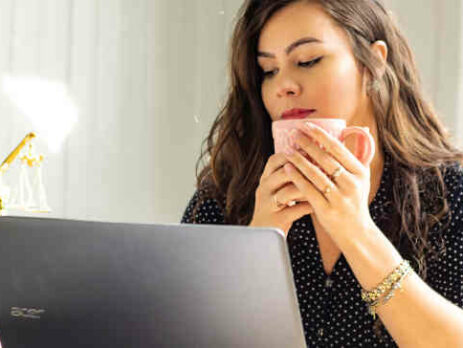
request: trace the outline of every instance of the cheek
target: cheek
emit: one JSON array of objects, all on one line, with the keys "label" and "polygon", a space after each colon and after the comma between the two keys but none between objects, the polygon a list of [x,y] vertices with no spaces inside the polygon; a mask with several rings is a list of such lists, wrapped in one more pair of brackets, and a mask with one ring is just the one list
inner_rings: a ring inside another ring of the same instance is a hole
[{"label": "cheek", "polygon": [[275,106],[273,101],[272,103],[272,99],[270,96],[270,91],[267,84],[263,84],[261,88],[261,95],[262,101],[267,112],[271,115],[272,119],[274,118],[275,110],[274,111]]},{"label": "cheek", "polygon": [[360,87],[359,82],[360,76],[354,62],[346,59],[330,66],[325,73],[321,81],[318,100],[320,108],[327,117],[333,117],[342,118],[348,120],[353,117],[357,109],[358,103],[360,99]]}]

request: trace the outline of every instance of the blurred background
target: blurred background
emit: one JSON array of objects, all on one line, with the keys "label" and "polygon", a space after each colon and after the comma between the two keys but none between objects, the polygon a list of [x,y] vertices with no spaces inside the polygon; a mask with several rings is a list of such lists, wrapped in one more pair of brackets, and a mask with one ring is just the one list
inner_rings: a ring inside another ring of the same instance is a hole
[{"label": "blurred background", "polygon": [[[0,0],[0,162],[31,131],[35,132],[34,146],[37,153],[43,154],[42,179],[51,213],[40,213],[15,211],[8,214],[92,220],[169,223],[178,222],[195,189],[195,164],[200,152],[201,144],[225,100],[227,84],[228,45],[236,13],[243,0]],[[463,0],[385,0],[385,4],[391,11],[408,38],[415,53],[424,87],[457,145],[462,146],[463,116]],[[15,188],[23,176],[18,159],[4,175],[4,182]]]}]

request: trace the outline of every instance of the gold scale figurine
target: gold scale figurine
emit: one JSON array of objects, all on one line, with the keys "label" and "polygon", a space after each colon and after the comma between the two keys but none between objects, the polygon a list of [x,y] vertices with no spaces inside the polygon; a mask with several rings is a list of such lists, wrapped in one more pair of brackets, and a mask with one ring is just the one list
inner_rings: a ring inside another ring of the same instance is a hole
[{"label": "gold scale figurine", "polygon": [[[42,179],[42,169],[43,155],[36,155],[31,140],[37,136],[33,133],[28,133],[19,144],[7,157],[0,166],[0,216],[6,212],[6,209],[14,209],[23,210],[29,212],[50,212],[46,197],[45,191]],[[10,167],[12,163],[18,156],[21,161],[21,168],[19,189],[16,196],[19,196],[19,203],[17,203],[17,197],[10,197],[11,192],[9,187],[3,183],[3,176]],[[35,204],[32,191],[26,171],[27,166],[36,170],[36,185],[38,192],[38,204]],[[21,155],[23,148],[27,145],[29,146],[28,151]]]}]

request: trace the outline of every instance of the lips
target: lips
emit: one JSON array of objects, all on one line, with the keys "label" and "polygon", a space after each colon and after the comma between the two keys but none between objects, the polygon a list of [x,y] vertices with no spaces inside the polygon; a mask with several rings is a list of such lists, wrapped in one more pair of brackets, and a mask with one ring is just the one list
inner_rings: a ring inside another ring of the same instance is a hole
[{"label": "lips", "polygon": [[293,109],[285,111],[282,115],[282,119],[284,120],[293,119],[303,119],[316,111],[313,109]]}]

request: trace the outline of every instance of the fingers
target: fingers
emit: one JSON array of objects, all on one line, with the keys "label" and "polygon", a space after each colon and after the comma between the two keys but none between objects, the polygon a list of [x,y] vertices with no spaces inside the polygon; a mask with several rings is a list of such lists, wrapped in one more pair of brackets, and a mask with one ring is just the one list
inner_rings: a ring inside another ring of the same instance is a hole
[{"label": "fingers", "polygon": [[278,153],[280,154],[275,154],[269,157],[268,161],[267,162],[262,175],[261,176],[261,181],[267,178],[272,174],[278,170],[280,168],[284,166],[284,164],[288,162],[287,158],[286,157],[283,153]]},{"label": "fingers", "polygon": [[[289,162],[285,154],[277,154],[270,157],[268,161],[260,182],[261,191],[265,191],[264,194],[275,207],[277,202],[282,205],[281,210],[283,207],[283,203],[285,206],[293,202],[299,202],[304,201],[304,197],[294,184],[291,181],[288,175],[284,169],[284,165]],[[277,194],[276,202],[274,196],[273,195]]]},{"label": "fingers", "polygon": [[295,143],[296,142],[300,145],[304,152],[310,155],[310,160],[315,164],[327,175],[329,175],[335,171],[340,165],[338,161],[328,154],[314,141],[312,140],[300,131],[296,131],[294,134]]},{"label": "fingers", "polygon": [[293,221],[295,221],[301,218],[306,215],[313,213],[313,209],[309,202],[301,202],[292,207],[287,208],[287,213]]},{"label": "fingers", "polygon": [[265,179],[262,180],[261,185],[266,188],[269,194],[272,194],[285,186],[285,185],[290,184],[290,179],[283,166],[283,167],[282,167],[278,169],[272,174]]},{"label": "fingers", "polygon": [[292,202],[296,201],[297,202],[301,202],[306,200],[299,190],[294,184],[291,183],[286,185],[271,194],[277,197],[275,198],[279,203],[283,204],[288,205]]},{"label": "fingers", "polygon": [[294,206],[285,208],[284,210],[277,213],[278,214],[280,214],[280,219],[284,221],[286,221],[292,224],[293,222],[298,220],[303,217],[303,216],[308,215],[313,213],[313,209],[311,205],[307,202],[300,202],[295,205]]},{"label": "fingers", "polygon": [[309,161],[299,152],[295,152],[289,159],[292,163],[284,166],[288,170],[287,175],[299,190],[307,197],[317,197],[320,199],[329,199],[322,194],[326,187],[331,187],[333,192],[330,196],[336,198],[339,193],[338,187],[327,177],[317,165]]},{"label": "fingers", "polygon": [[311,138],[323,146],[325,152],[329,154],[349,172],[355,175],[361,174],[364,172],[365,168],[353,154],[345,147],[343,143],[336,138],[329,135],[327,131],[319,127],[309,124],[309,126],[300,129]]},{"label": "fingers", "polygon": [[[292,182],[290,182],[289,177],[284,168],[284,165],[289,162],[285,154],[275,154],[270,157],[265,167],[255,194],[254,212],[249,226],[272,226],[280,228],[287,234],[293,222],[303,216],[313,212],[308,202],[303,202],[304,198]],[[294,205],[286,205],[292,201],[297,201],[301,202]],[[274,194],[278,192],[279,198]]]}]

